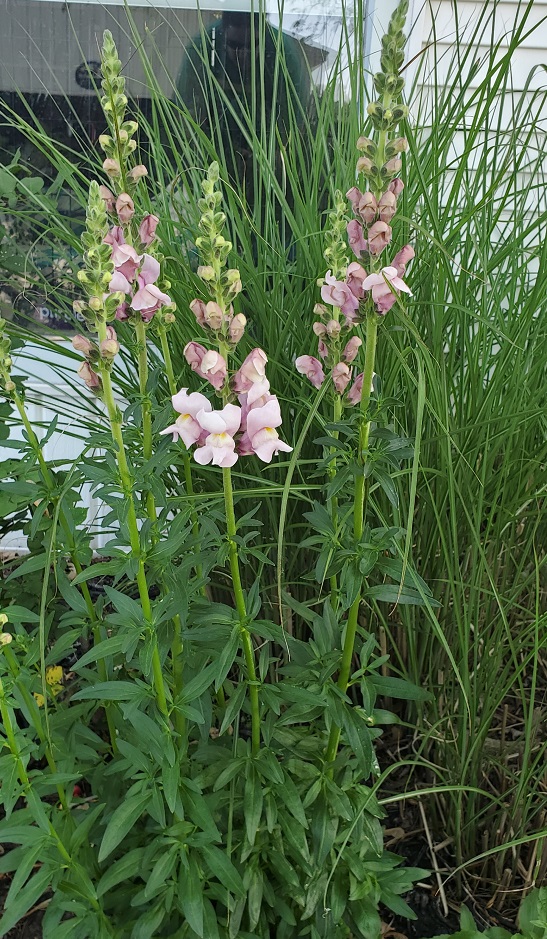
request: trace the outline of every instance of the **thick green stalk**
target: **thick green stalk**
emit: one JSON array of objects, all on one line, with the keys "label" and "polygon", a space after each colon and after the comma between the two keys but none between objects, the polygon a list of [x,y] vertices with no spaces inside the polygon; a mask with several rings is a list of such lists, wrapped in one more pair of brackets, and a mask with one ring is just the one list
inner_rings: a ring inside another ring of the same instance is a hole
[{"label": "thick green stalk", "polygon": [[[375,359],[378,323],[378,316],[374,310],[367,312],[365,360],[360,408],[361,420],[359,430],[358,463],[362,469],[355,479],[353,526],[354,541],[356,545],[360,542],[363,532],[368,492],[364,472],[367,455],[371,422],[368,416]],[[349,611],[337,687],[342,691],[346,692],[349,682],[358,623],[358,618],[361,600],[361,588]],[[340,736],[340,728],[333,724],[331,728],[325,758],[327,764],[332,764],[336,757]]]},{"label": "thick green stalk", "polygon": [[[331,606],[333,610],[337,609],[339,597],[338,578],[336,574],[329,577]],[[338,500],[336,495],[333,495],[330,500],[330,514],[334,531],[336,534],[338,523]],[[335,424],[340,422],[342,415],[342,395],[336,394],[333,406],[333,419]],[[329,476],[331,480],[335,477],[337,468],[336,457],[336,449],[331,447],[332,459],[329,468]],[[337,439],[339,435],[337,431],[333,431],[332,436]]]},{"label": "thick green stalk", "polygon": [[[43,481],[49,492],[52,502],[56,501],[58,497],[54,495],[55,483],[50,470],[45,459],[38,439],[28,418],[24,404],[15,390],[12,396],[31,446],[38,462]],[[103,636],[101,624],[97,618],[94,604],[89,589],[88,585],[85,581],[79,584],[79,589],[83,597],[91,624],[95,642],[98,643]],[[76,555],[73,533],[61,505],[59,511],[59,521],[67,542],[71,561],[77,574],[81,573],[83,569]],[[113,703],[104,703],[105,711],[111,746],[114,754],[117,750],[116,731],[113,715]],[[108,678],[106,662],[102,658],[98,663],[99,676],[102,682],[106,682]]]},{"label": "thick green stalk", "polygon": [[260,749],[260,713],[258,689],[258,685],[254,660],[254,652],[251,635],[245,624],[247,614],[244,594],[242,588],[237,547],[235,537],[237,532],[234,507],[231,471],[230,467],[223,467],[223,482],[227,529],[229,544],[229,560],[236,608],[240,619],[240,632],[246,665],[251,709],[252,739],[252,752],[255,757]]},{"label": "thick green stalk", "polygon": [[[133,554],[138,560],[138,568],[136,578],[144,619],[152,629],[152,613],[143,557],[141,551],[139,531],[133,495],[133,482],[128,465],[121,424],[121,414],[115,402],[109,368],[102,361],[100,364],[103,387],[103,399],[106,406],[111,428],[122,491],[128,502],[127,524],[129,529],[130,545]],[[164,680],[156,637],[154,637],[152,664],[154,683],[158,708],[167,717],[168,711]],[[99,344],[107,338],[105,321],[99,321],[98,326]]]},{"label": "thick green stalk", "polygon": [[[153,449],[152,424],[152,415],[151,402],[147,391],[148,377],[148,366],[146,340],[146,330],[143,321],[139,320],[135,325],[138,355],[138,374],[142,413],[143,449],[143,455],[146,461],[151,458]],[[153,494],[148,490],[145,494],[147,513],[152,522],[156,522],[156,509]]]}]

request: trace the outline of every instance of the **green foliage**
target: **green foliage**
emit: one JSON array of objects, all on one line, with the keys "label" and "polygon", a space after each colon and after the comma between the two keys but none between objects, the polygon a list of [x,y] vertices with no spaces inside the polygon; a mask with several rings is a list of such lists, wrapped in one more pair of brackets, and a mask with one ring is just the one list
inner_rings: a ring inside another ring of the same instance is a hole
[{"label": "green foliage", "polygon": [[460,915],[460,923],[461,929],[456,933],[440,935],[434,939],[481,939],[485,937],[489,939],[544,939],[547,935],[547,888],[534,888],[521,903],[518,915],[519,932],[514,934],[501,927],[490,927],[483,931],[479,931],[472,915],[466,907],[462,907]]}]

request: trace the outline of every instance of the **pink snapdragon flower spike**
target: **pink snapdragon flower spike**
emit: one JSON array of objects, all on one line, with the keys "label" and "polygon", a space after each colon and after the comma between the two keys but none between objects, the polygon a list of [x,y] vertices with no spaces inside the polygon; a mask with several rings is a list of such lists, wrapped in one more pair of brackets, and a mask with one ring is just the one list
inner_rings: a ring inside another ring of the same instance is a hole
[{"label": "pink snapdragon flower spike", "polygon": [[246,432],[253,452],[265,463],[270,463],[274,455],[281,451],[286,452],[291,452],[293,448],[280,439],[275,428],[281,425],[282,421],[279,403],[275,396],[271,396],[270,400],[260,407],[252,408],[247,415]]},{"label": "pink snapdragon flower spike", "polygon": [[149,214],[144,217],[139,227],[139,238],[143,246],[148,246],[155,240],[156,234],[156,228],[160,220],[155,215]]},{"label": "pink snapdragon flower spike", "polygon": [[396,301],[398,296],[398,292],[403,292],[412,295],[411,290],[398,275],[396,267],[384,267],[379,273],[371,274],[364,280],[363,287],[372,291],[372,298],[375,304],[378,313],[384,314],[390,310]]},{"label": "pink snapdragon flower spike", "polygon": [[346,282],[339,281],[328,271],[325,277],[325,283],[321,288],[321,295],[323,300],[327,303],[333,306],[339,307],[345,316],[351,316],[358,308],[359,302]]},{"label": "pink snapdragon flower spike", "polygon": [[201,465],[211,464],[222,467],[232,467],[239,457],[236,451],[234,436],[239,429],[241,422],[241,408],[232,404],[228,404],[220,411],[208,411],[202,410],[196,415],[196,419],[203,430],[208,432],[203,446],[198,447],[194,453],[195,460]]},{"label": "pink snapdragon flower spike", "polygon": [[355,360],[363,341],[357,336],[353,336],[346,345],[342,354],[342,357],[345,362],[349,364]]},{"label": "pink snapdragon flower spike", "polygon": [[415,251],[411,245],[405,245],[395,256],[392,262],[392,266],[396,269],[399,277],[404,277],[408,263],[415,257]]},{"label": "pink snapdragon flower spike", "polygon": [[371,255],[379,255],[390,242],[392,237],[392,229],[385,221],[376,221],[368,231],[368,249]]},{"label": "pink snapdragon flower spike", "polygon": [[355,219],[349,222],[346,227],[349,245],[358,260],[362,257],[361,256],[369,250],[367,241],[364,237],[363,226]]},{"label": "pink snapdragon flower spike", "polygon": [[305,355],[298,357],[295,361],[295,366],[298,372],[308,378],[314,387],[320,388],[326,378],[320,361],[313,356]]},{"label": "pink snapdragon flower spike", "polygon": [[197,392],[188,393],[188,389],[184,388],[172,397],[173,408],[180,413],[174,424],[159,432],[163,435],[171,433],[175,442],[180,438],[187,448],[196,443],[204,436],[204,431],[200,423],[196,419],[197,413],[212,411],[212,405],[205,396]]},{"label": "pink snapdragon flower spike", "polygon": [[332,371],[332,378],[336,390],[340,395],[344,392],[351,379],[351,370],[346,363],[340,362],[335,365]]}]

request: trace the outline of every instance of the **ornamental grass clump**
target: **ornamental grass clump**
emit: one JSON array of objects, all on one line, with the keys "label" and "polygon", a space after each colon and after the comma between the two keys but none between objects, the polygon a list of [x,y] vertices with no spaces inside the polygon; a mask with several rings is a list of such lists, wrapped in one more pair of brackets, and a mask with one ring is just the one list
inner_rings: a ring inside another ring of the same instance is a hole
[{"label": "ornamental grass clump", "polygon": [[[83,359],[79,372],[101,416],[81,458],[68,472],[48,464],[26,413],[24,387],[10,375],[9,339],[2,338],[2,386],[25,426],[24,453],[37,547],[9,576],[44,572],[39,614],[15,604],[2,612],[1,674],[3,841],[17,846],[5,855],[2,869],[15,872],[0,927],[2,937],[44,893],[48,898],[43,937],[254,939],[381,937],[382,909],[413,916],[402,896],[425,871],[407,867],[384,846],[377,738],[395,717],[382,706],[382,695],[424,700],[423,690],[390,676],[365,612],[372,603],[436,605],[402,547],[406,531],[383,515],[370,497],[373,485],[392,495],[391,473],[413,454],[409,440],[396,435],[389,418],[392,405],[374,374],[378,332],[388,314],[410,294],[404,273],[413,249],[390,253],[405,142],[394,133],[406,110],[400,103],[406,3],[401,3],[390,23],[376,86],[383,101],[370,107],[371,138],[360,138],[358,168],[369,186],[336,198],[325,253],[328,265],[314,327],[319,356],[298,356],[295,366],[316,388],[303,403],[279,401],[267,375],[268,360],[279,351],[251,343],[252,323],[239,307],[246,287],[225,227],[220,166],[213,161],[203,180],[196,245],[202,294],[189,303],[199,335],[189,332],[181,360],[173,361],[169,329],[178,316],[164,272],[164,256],[178,249],[162,240],[162,220],[145,210],[148,169],[136,160],[138,123],[126,120],[127,99],[113,38],[106,33],[102,59],[104,111],[110,132],[100,137],[108,185],[91,182],[76,304],[87,328],[73,342]],[[306,557],[316,556],[314,570],[302,572],[302,586],[282,582],[282,550],[275,559],[270,531],[260,538],[259,503],[243,513],[246,472],[265,472],[274,459],[287,476],[286,498],[303,439],[291,440],[291,418],[302,405],[308,426],[324,399],[332,412],[312,470],[323,486],[307,514]],[[106,505],[110,538],[93,564],[89,532],[79,498],[85,482]],[[123,353],[134,369],[139,390],[132,401],[121,401],[112,379]],[[79,642],[70,670],[48,683],[48,668],[60,664]],[[273,600],[269,572],[278,560],[278,606]],[[89,587],[103,577],[100,595]]]}]

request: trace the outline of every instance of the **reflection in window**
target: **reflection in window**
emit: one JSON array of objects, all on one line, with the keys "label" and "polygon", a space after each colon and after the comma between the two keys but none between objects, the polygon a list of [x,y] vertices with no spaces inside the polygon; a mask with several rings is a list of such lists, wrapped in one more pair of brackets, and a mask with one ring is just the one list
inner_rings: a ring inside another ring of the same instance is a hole
[{"label": "reflection in window", "polygon": [[[96,93],[101,38],[104,29],[110,29],[117,44],[133,105],[147,119],[152,118],[154,87],[188,117],[197,135],[211,137],[213,149],[252,210],[257,153],[270,155],[273,175],[280,180],[283,172],[281,150],[290,137],[313,125],[314,110],[334,68],[340,76],[339,97],[344,97],[344,43],[351,43],[355,17],[344,15],[341,5],[323,0],[290,0],[282,6],[266,3],[257,14],[245,0],[226,0],[234,9],[226,11],[222,0],[206,0],[206,9],[189,0],[132,0],[128,12],[120,0],[2,0],[3,26],[0,38],[0,97],[8,111],[30,121],[35,119],[46,134],[78,155],[92,154],[105,124]],[[17,269],[17,253],[25,255],[36,236],[23,218],[14,224],[11,211],[0,218],[5,229],[0,250],[0,313],[9,314],[11,306],[40,325],[63,329],[63,322],[56,320],[50,298]],[[0,130],[1,163],[8,167],[16,154],[31,175],[42,174],[48,180],[55,179],[55,168],[31,138],[3,121]],[[53,290],[67,288],[62,271],[68,260],[46,245],[35,260]],[[60,186],[58,205],[77,231],[82,209]],[[13,199],[7,199],[0,186],[0,199],[5,208],[13,209]]]}]

